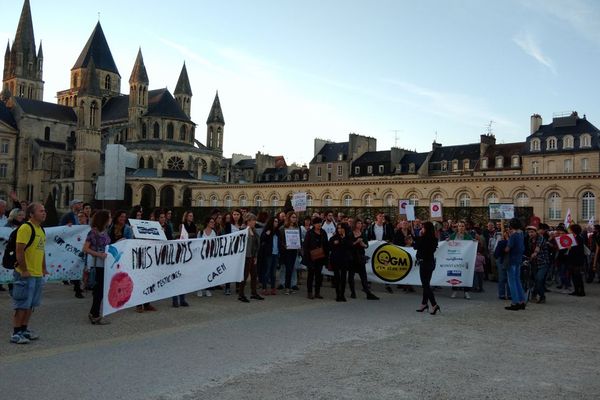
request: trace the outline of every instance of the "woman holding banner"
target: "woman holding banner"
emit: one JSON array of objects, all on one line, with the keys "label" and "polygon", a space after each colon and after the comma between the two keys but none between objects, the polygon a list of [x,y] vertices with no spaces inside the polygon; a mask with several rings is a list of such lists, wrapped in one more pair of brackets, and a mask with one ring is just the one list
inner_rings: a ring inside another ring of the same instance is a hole
[{"label": "woman holding banner", "polygon": [[86,238],[82,251],[87,254],[88,266],[94,268],[95,278],[95,283],[93,289],[93,302],[88,317],[90,321],[93,325],[105,325],[111,323],[102,318],[100,314],[100,308],[102,303],[104,290],[104,261],[107,257],[106,248],[111,242],[107,229],[111,220],[109,210],[99,210],[93,215],[91,223],[91,229]]},{"label": "woman holding banner", "polygon": [[430,283],[435,266],[435,261],[434,254],[438,246],[438,241],[435,235],[435,230],[433,224],[428,221],[423,223],[422,228],[415,247],[417,251],[416,256],[419,266],[419,272],[423,290],[423,294],[421,306],[416,312],[423,312],[429,309],[429,302],[432,307],[431,315],[434,315],[441,310],[437,303],[432,289]]},{"label": "woman holding banner", "polygon": [[[285,267],[285,294],[288,295],[295,292],[292,289],[292,274],[295,273],[295,265],[300,250],[297,242],[295,246],[287,241],[292,237],[291,232],[296,232],[300,235],[301,231],[298,225],[298,218],[296,213],[290,210],[286,215],[284,224],[280,227],[281,253]],[[290,231],[289,237],[286,237],[286,231]]]},{"label": "woman holding banner", "polygon": [[[228,234],[239,231],[245,229],[244,220],[240,209],[235,209],[233,212],[226,214],[224,219],[225,227],[223,234]],[[226,282],[224,293],[226,295],[231,295],[231,284]],[[210,291],[207,292],[210,293]]]},{"label": "woman holding banner", "polygon": [[[475,240],[466,230],[466,225],[465,221],[459,221],[457,225],[456,231],[449,236],[448,240],[454,241],[455,240]],[[464,292],[464,299],[470,300],[471,298],[469,292],[471,287],[466,286],[463,288]],[[451,298],[456,298],[459,288],[455,287],[452,287],[452,291]]]}]

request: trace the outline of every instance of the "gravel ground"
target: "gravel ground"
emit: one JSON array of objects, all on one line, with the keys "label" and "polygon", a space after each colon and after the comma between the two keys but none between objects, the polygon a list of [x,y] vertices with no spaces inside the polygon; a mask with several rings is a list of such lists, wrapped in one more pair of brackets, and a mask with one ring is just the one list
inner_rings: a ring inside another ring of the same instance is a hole
[{"label": "gravel ground", "polygon": [[[0,331],[6,332],[6,341],[0,342],[0,392],[9,399],[194,399],[207,398],[230,399],[393,399],[454,399],[468,397],[488,399],[596,399],[600,397],[600,382],[598,378],[599,284],[586,286],[588,297],[578,298],[554,292],[548,294],[548,304],[531,304],[525,311],[511,312],[503,310],[504,303],[495,298],[493,283],[486,283],[486,293],[473,294],[473,300],[449,299],[450,290],[436,291],[443,313],[433,316],[414,312],[420,298],[418,293],[383,293],[382,286],[374,285],[381,301],[351,300],[347,303],[334,303],[332,289],[325,290],[326,300],[309,300],[300,295],[268,297],[265,301],[242,304],[216,290],[213,298],[189,297],[191,308],[171,309],[169,301],[158,302],[159,312],[139,314],[129,310],[110,316],[111,325],[98,327],[85,322],[91,299],[76,300],[67,287],[57,284],[47,285],[43,307],[33,316],[32,326],[40,332],[43,339],[25,346],[9,345],[10,311],[8,297],[4,291],[0,295]],[[40,376],[39,383],[15,389],[15,382],[33,371]]]}]

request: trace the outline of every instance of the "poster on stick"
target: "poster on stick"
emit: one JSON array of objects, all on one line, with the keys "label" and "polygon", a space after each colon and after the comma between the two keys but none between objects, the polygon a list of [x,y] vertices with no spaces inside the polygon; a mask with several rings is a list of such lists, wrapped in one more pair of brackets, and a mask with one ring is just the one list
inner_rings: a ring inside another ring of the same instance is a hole
[{"label": "poster on stick", "polygon": [[407,222],[408,221],[413,221],[416,219],[415,210],[415,206],[409,204],[405,206]]},{"label": "poster on stick", "polygon": [[159,221],[153,221],[133,219],[129,219],[129,222],[132,228],[134,238],[138,239],[159,240],[167,240],[164,231],[160,225]]},{"label": "poster on stick", "polygon": [[432,202],[430,205],[430,216],[431,220],[442,220],[442,214],[443,214],[442,210],[442,206],[441,202]]},{"label": "poster on stick", "polygon": [[307,205],[307,193],[305,192],[301,192],[297,193],[294,193],[291,200],[292,206],[295,212],[299,212],[306,211]]},{"label": "poster on stick", "polygon": [[109,246],[107,250],[108,255],[105,261],[103,316],[134,306],[227,283],[241,281],[243,277],[247,238],[247,228],[240,231],[219,237],[170,241],[140,240],[123,240]]}]

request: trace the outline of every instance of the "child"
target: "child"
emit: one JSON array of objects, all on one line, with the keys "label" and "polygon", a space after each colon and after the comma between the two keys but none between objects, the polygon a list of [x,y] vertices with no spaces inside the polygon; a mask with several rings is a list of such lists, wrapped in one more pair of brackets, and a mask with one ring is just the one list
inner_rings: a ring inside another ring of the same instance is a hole
[{"label": "child", "polygon": [[475,292],[483,292],[483,282],[485,262],[485,257],[483,254],[481,242],[478,246],[475,264],[474,275],[474,281],[473,286]]}]

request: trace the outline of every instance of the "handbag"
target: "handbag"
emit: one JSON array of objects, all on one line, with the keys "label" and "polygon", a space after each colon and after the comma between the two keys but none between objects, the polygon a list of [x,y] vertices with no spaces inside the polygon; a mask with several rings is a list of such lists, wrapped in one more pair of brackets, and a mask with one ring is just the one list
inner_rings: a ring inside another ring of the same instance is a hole
[{"label": "handbag", "polygon": [[312,261],[320,260],[321,259],[325,258],[325,253],[323,247],[320,247],[310,250],[310,256]]}]

